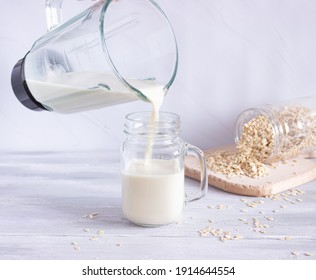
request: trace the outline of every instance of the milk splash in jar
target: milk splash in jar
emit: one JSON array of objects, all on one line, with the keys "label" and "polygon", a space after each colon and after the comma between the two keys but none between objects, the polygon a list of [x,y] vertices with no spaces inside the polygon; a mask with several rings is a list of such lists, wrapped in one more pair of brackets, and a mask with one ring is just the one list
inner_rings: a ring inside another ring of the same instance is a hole
[{"label": "milk splash in jar", "polygon": [[131,160],[126,168],[122,173],[122,206],[124,215],[131,221],[136,224],[144,226],[157,226],[171,223],[175,221],[181,214],[184,202],[184,169],[180,165],[178,160],[174,159],[169,160],[161,159],[156,159],[152,158],[156,124],[159,120],[159,111],[165,95],[164,87],[159,85],[154,85],[140,91],[148,98],[152,105],[152,110],[146,150],[144,159],[137,159]]}]

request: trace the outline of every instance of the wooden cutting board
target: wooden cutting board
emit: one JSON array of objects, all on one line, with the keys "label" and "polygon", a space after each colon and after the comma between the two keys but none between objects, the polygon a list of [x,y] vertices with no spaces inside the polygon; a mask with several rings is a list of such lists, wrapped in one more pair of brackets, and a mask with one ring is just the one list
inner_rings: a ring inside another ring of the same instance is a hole
[{"label": "wooden cutting board", "polygon": [[[275,163],[273,168],[268,167],[269,175],[259,178],[252,178],[245,176],[236,176],[232,177],[209,170],[208,171],[208,181],[210,185],[231,193],[250,196],[267,196],[275,194],[298,186],[313,180],[316,179],[316,163],[312,159],[304,158],[297,158],[282,162]],[[198,160],[194,157],[188,156],[185,161],[185,175],[190,178],[200,180],[200,168]],[[214,151],[226,151],[233,148],[233,146],[228,147],[223,147],[215,149],[210,149],[205,151],[205,154],[210,153],[214,153]],[[314,156],[310,154],[309,156]]]}]

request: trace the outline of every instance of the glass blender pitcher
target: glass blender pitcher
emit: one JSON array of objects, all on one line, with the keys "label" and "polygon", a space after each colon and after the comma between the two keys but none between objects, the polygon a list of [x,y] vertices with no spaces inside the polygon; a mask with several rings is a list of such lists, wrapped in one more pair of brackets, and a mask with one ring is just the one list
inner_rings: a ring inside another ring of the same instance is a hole
[{"label": "glass blender pitcher", "polygon": [[49,32],[36,41],[25,57],[17,62],[13,69],[11,79],[13,91],[20,102],[28,108],[36,111],[45,110],[61,113],[69,113],[99,108],[140,99],[148,102],[145,91],[157,84],[163,86],[165,94],[175,79],[178,63],[178,51],[174,32],[166,16],[159,6],[153,0],[102,0],[64,23],[60,24],[61,0],[47,0],[46,6],[49,26]]}]

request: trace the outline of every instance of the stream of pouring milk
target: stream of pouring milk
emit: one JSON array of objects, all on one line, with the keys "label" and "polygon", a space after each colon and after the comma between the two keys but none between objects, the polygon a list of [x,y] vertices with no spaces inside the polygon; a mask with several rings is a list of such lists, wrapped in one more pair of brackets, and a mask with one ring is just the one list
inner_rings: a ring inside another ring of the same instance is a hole
[{"label": "stream of pouring milk", "polygon": [[141,91],[147,98],[151,103],[152,105],[152,109],[151,118],[149,124],[148,142],[145,154],[145,161],[149,162],[150,159],[152,159],[152,154],[154,137],[156,126],[156,122],[160,121],[159,120],[159,112],[164,99],[165,92],[163,86],[157,84],[152,87],[141,89]]}]

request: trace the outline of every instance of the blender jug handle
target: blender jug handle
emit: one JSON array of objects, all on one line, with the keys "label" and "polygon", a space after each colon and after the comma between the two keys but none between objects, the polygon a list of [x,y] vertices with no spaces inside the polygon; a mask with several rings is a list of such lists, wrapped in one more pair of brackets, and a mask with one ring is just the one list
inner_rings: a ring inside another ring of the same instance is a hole
[{"label": "blender jug handle", "polygon": [[48,32],[49,31],[53,29],[62,23],[62,4],[63,0],[46,0],[45,11],[46,9],[46,16]]},{"label": "blender jug handle", "polygon": [[[62,6],[63,0],[46,0],[45,8],[46,12],[46,16],[47,26],[48,32],[61,24],[62,24]],[[102,0],[99,2],[103,2],[106,0]],[[119,0],[114,0],[117,1]]]}]

